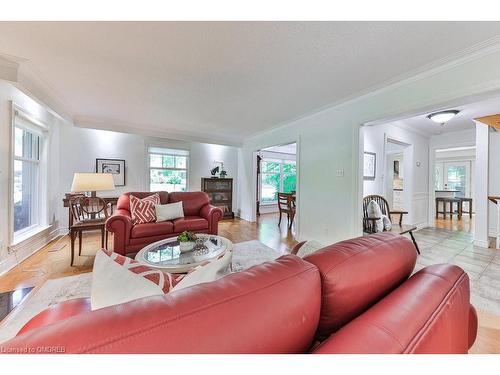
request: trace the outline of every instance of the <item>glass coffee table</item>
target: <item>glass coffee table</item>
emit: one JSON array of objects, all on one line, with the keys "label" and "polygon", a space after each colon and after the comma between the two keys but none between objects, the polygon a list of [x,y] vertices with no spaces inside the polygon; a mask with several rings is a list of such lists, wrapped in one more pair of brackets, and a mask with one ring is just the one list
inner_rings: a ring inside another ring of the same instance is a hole
[{"label": "glass coffee table", "polygon": [[182,253],[176,237],[162,240],[148,245],[138,252],[135,258],[137,261],[152,268],[171,273],[186,273],[191,269],[207,261],[212,261],[217,259],[228,251],[232,250],[232,242],[223,237],[214,235],[196,234],[198,238],[193,249]]}]

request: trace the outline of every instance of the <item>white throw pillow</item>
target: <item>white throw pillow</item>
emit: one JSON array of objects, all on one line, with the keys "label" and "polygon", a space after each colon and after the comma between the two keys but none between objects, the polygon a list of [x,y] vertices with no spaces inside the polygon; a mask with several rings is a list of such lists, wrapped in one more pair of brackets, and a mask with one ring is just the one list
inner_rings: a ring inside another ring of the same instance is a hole
[{"label": "white throw pillow", "polygon": [[383,215],[382,217],[384,229],[386,231],[390,231],[392,228],[392,224],[390,219],[387,215]]},{"label": "white throw pillow", "polygon": [[173,275],[165,273],[149,268],[130,258],[103,249],[98,251],[96,255],[92,274],[91,297],[91,308],[94,310],[131,301],[140,298],[168,293],[176,283],[178,275]]},{"label": "white throw pillow", "polygon": [[205,262],[198,266],[192,269],[173,287],[172,292],[203,283],[211,282],[216,280],[226,274],[231,263],[232,257],[232,249],[228,249],[225,253],[217,258],[217,259]]},{"label": "white throw pillow", "polygon": [[374,222],[375,226],[375,232],[382,232],[384,229],[383,216],[380,207],[376,201],[372,200],[371,200],[368,205],[367,210],[368,214],[368,218],[379,218],[379,220],[375,220]]},{"label": "white throw pillow", "polygon": [[157,218],[156,222],[171,220],[184,217],[184,214],[182,201],[163,205],[155,205],[156,216]]},{"label": "white throw pillow", "polygon": [[310,240],[310,241],[305,242],[300,248],[296,254],[298,256],[301,258],[313,253],[322,248],[326,246],[314,240]]}]

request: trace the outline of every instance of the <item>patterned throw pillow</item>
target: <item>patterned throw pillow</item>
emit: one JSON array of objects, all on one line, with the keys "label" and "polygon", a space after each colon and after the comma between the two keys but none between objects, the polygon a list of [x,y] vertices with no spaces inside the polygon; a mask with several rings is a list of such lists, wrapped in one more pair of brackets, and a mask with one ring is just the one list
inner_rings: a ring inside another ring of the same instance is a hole
[{"label": "patterned throw pillow", "polygon": [[186,275],[173,274],[162,272],[144,265],[135,260],[108,250],[103,249],[97,252],[95,260],[92,278],[91,297],[91,304],[92,310],[127,302],[140,298],[157,295],[162,295],[170,292]]},{"label": "patterned throw pillow", "polygon": [[156,218],[155,205],[159,205],[161,203],[159,194],[156,193],[141,199],[134,196],[130,194],[130,209],[132,221],[133,224],[140,224],[144,223],[155,222]]}]

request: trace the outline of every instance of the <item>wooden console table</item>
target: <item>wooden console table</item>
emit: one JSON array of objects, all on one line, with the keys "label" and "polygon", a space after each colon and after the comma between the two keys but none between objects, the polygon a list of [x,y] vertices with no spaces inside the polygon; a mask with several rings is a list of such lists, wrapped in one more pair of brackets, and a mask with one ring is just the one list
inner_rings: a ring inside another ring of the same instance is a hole
[{"label": "wooden console table", "polygon": [[[71,197],[67,197],[63,198],[63,206],[67,208],[68,208],[68,226],[70,229],[73,224],[73,215],[70,208],[70,203]],[[119,197],[99,197],[104,200],[106,204],[109,204],[112,208],[117,205],[118,198]]]}]

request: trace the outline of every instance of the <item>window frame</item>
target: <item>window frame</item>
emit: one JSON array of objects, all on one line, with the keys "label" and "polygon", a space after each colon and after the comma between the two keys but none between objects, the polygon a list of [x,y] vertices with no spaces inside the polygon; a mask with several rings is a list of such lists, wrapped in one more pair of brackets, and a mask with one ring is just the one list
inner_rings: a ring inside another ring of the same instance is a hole
[{"label": "window frame", "polygon": [[[150,144],[146,146],[146,151],[147,177],[146,175],[147,183],[147,188],[151,193],[151,170],[161,170],[182,171],[186,171],[186,190],[184,191],[189,191],[190,181],[189,177],[190,161],[190,151],[186,149],[170,147],[161,145],[156,145]],[[153,155],[169,156],[176,157],[181,156],[186,158],[186,168],[168,167],[151,167],[150,156]],[[155,148],[167,150],[177,151],[180,153],[171,152],[173,153],[166,152],[162,153],[158,152],[150,151],[151,148]],[[185,153],[184,155],[181,153]]]},{"label": "window frame", "polygon": [[[47,202],[48,191],[47,176],[48,155],[47,150],[50,141],[49,128],[43,123],[34,118],[13,102],[11,102],[11,122],[10,131],[11,141],[9,153],[10,164],[9,201],[9,222],[8,227],[9,233],[9,244],[12,246],[28,239],[47,228],[48,221],[47,216],[48,209]],[[35,223],[25,228],[15,231],[15,206],[14,202],[15,166],[16,161],[32,163],[33,165],[37,165],[37,175],[30,189],[36,190],[35,195],[34,213],[29,215],[36,215]],[[21,156],[15,155],[15,137],[16,128],[21,129],[39,137],[38,148],[38,160]]]},{"label": "window frame", "polygon": [[263,157],[261,161],[260,178],[259,201],[261,205],[275,205],[278,203],[278,199],[270,201],[263,202],[262,196],[263,188],[263,176],[267,174],[271,175],[275,173],[263,172],[262,162],[272,162],[279,163],[280,168],[279,169],[279,176],[280,174],[279,182],[279,186],[278,191],[283,191],[284,176],[283,165],[286,164],[295,164],[295,168],[296,170],[295,175],[297,180],[297,161],[292,159],[284,159],[269,157]]}]

